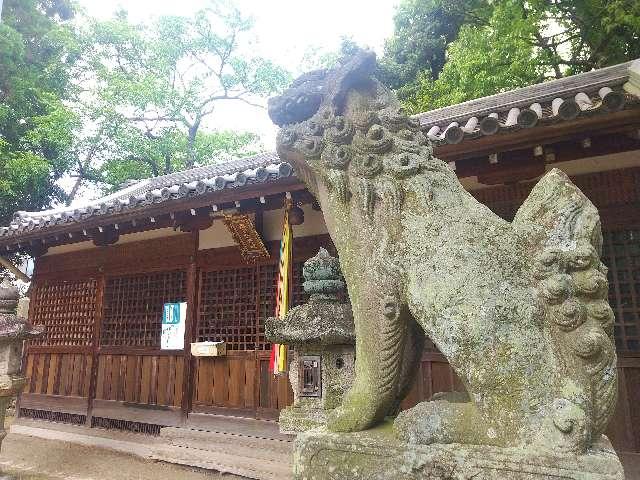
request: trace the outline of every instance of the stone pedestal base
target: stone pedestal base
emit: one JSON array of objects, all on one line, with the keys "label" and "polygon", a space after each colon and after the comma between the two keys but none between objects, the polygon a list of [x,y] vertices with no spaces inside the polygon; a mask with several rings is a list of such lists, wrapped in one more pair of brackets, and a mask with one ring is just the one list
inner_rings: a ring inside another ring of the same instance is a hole
[{"label": "stone pedestal base", "polygon": [[388,423],[376,429],[354,434],[332,434],[321,428],[300,434],[295,442],[294,465],[295,479],[300,480],[396,480],[529,480],[556,479],[587,480],[624,480],[623,468],[608,439],[603,436],[590,452],[581,456],[545,454],[528,449],[506,448],[455,444],[411,445],[401,442],[393,437],[390,423]]},{"label": "stone pedestal base", "polygon": [[293,405],[295,406],[289,406],[281,410],[278,421],[280,433],[289,434],[297,434],[326,425],[326,411],[316,408],[308,408]]}]

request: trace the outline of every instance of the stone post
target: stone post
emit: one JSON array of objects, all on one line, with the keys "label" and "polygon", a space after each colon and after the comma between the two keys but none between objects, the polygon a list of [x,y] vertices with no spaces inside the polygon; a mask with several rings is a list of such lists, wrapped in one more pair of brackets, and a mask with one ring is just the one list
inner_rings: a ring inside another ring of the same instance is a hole
[{"label": "stone post", "polygon": [[45,329],[38,327],[33,327],[26,318],[18,317],[16,313],[19,297],[18,288],[10,284],[6,276],[0,285],[0,445],[6,434],[4,423],[6,410],[12,398],[20,393],[25,386],[26,378],[21,370],[22,348],[25,339],[34,338],[43,334]]}]

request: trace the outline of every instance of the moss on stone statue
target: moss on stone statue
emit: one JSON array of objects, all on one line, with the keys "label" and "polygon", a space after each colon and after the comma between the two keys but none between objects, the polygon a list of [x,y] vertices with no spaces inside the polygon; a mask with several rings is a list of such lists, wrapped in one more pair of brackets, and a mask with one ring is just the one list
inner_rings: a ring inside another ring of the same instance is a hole
[{"label": "moss on stone statue", "polygon": [[[511,223],[500,218],[465,190],[448,164],[436,158],[418,120],[405,115],[395,95],[375,79],[375,54],[361,50],[330,70],[312,72],[299,78],[284,94],[269,101],[269,114],[281,128],[276,141],[280,158],[289,162],[318,200],[338,255],[351,302],[356,336],[356,379],[340,405],[329,414],[328,430],[347,434],[372,428],[395,410],[413,382],[422,349],[422,340],[426,334],[444,355],[461,380],[469,396],[469,402],[434,401],[401,413],[395,421],[395,435],[409,444],[442,444],[440,453],[429,450],[425,461],[454,452],[444,444],[467,444],[468,451],[476,452],[477,443],[493,458],[504,458],[497,447],[524,449],[523,468],[537,461],[527,456],[526,449],[535,449],[542,458],[566,461],[583,454],[600,440],[615,409],[617,389],[615,346],[613,342],[613,312],[608,303],[606,268],[600,260],[602,240],[598,211],[561,170],[553,169],[538,182]],[[335,457],[319,477],[343,468]],[[399,444],[395,447],[410,455],[420,449]],[[322,440],[342,442],[341,438],[323,435]],[[390,455],[382,452],[381,469]],[[370,478],[388,478],[371,472]]]}]

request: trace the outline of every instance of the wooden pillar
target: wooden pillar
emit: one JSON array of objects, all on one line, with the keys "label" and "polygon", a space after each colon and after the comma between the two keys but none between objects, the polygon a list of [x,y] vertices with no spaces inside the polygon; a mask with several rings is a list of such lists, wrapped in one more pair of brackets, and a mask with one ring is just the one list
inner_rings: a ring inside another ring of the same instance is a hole
[{"label": "wooden pillar", "polygon": [[96,394],[98,367],[100,339],[104,312],[105,276],[102,271],[97,280],[96,291],[96,314],[95,318],[91,344],[91,356],[92,360],[91,365],[90,380],[88,396],[88,403],[86,421],[86,426],[91,427],[92,414],[93,406]]},{"label": "wooden pillar", "polygon": [[192,404],[194,380],[193,376],[196,372],[193,358],[190,349],[191,342],[196,341],[197,327],[196,329],[197,319],[197,257],[199,245],[199,230],[195,229],[192,233],[193,241],[193,249],[187,269],[187,312],[185,330],[185,343],[183,353],[183,359],[184,370],[182,390],[182,402],[181,406],[183,423],[186,423]]}]

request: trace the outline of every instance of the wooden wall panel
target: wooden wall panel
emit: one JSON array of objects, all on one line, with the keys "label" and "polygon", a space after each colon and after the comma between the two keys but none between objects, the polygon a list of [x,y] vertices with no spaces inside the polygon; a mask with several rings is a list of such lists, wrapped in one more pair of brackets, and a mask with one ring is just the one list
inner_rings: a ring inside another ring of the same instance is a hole
[{"label": "wooden wall panel", "polygon": [[259,411],[259,415],[263,418],[277,418],[280,410],[293,403],[293,393],[287,375],[275,376],[269,371],[269,357],[264,355],[259,357],[259,397],[258,401]]},{"label": "wooden wall panel", "polygon": [[186,234],[96,248],[67,253],[39,257],[36,266],[36,277],[42,276],[68,279],[78,275],[93,275],[101,273],[142,271],[154,268],[171,268],[187,266],[195,248],[194,237],[190,234]]},{"label": "wooden wall panel", "polygon": [[621,358],[618,367],[618,400],[615,414],[606,433],[617,451],[632,452],[640,453],[640,358]]},{"label": "wooden wall panel", "polygon": [[215,407],[238,409],[244,410],[253,408],[255,404],[253,384],[255,380],[255,376],[253,372],[255,368],[255,352],[231,352],[227,357],[201,357],[195,359],[196,367],[194,373],[195,377],[193,397],[193,405],[200,408]]},{"label": "wooden wall panel", "polygon": [[27,384],[25,388],[25,393],[77,397],[87,397],[89,393],[89,387],[92,358],[90,354],[76,353],[28,353],[25,359],[25,370],[27,378]]},{"label": "wooden wall panel", "polygon": [[203,413],[223,413],[229,409],[239,415],[262,418],[277,418],[278,411],[293,402],[293,393],[286,376],[275,377],[268,370],[268,353],[256,352],[228,352],[227,357],[204,357],[196,359],[196,363],[193,399],[193,411]]},{"label": "wooden wall panel", "polygon": [[135,354],[131,355],[109,354],[100,354],[98,358],[98,366],[96,386],[96,399],[118,401],[130,403],[176,407],[180,407],[182,399],[182,384],[184,365],[184,359],[182,355],[149,355]]}]

